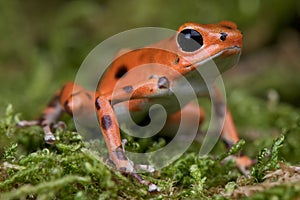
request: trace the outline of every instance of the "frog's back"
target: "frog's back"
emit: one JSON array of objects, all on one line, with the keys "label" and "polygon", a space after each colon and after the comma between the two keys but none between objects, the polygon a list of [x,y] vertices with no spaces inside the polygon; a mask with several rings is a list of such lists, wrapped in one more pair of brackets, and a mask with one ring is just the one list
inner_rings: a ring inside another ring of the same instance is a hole
[{"label": "frog's back", "polygon": [[159,49],[152,47],[145,48],[133,50],[123,54],[114,60],[110,66],[106,71],[99,83],[98,90],[99,94],[108,94],[112,92],[115,86],[122,87],[130,85],[137,85],[145,81],[154,76],[165,76],[168,72],[172,64],[169,60],[173,60],[176,55],[163,49]]}]

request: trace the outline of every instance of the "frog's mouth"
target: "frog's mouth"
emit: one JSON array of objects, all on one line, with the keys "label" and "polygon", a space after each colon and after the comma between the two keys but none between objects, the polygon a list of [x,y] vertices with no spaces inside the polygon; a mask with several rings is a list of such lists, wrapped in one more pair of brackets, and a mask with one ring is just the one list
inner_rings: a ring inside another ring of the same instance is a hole
[{"label": "frog's mouth", "polygon": [[234,46],[222,50],[211,56],[203,60],[187,66],[184,68],[191,68],[191,67],[195,69],[197,68],[201,68],[204,65],[209,64],[207,63],[214,64],[215,64],[220,72],[221,73],[231,68],[235,65],[236,65],[239,60],[239,58],[241,54],[241,48],[238,46]]},{"label": "frog's mouth", "polygon": [[238,63],[241,53],[241,48],[239,47],[233,47],[221,51],[211,58],[215,63],[220,72],[222,73],[225,71],[226,71],[234,66]]},{"label": "frog's mouth", "polygon": [[232,67],[238,62],[240,55],[241,51],[241,47],[233,47],[231,48],[225,49],[204,60],[200,61],[188,66],[190,68],[188,72],[183,76],[174,81],[172,87],[176,89],[173,90],[178,90],[183,92],[187,91],[185,83],[182,79],[187,80],[189,84],[193,89],[195,93],[199,96],[207,94],[208,90],[207,87],[209,83],[213,83],[220,74]]}]

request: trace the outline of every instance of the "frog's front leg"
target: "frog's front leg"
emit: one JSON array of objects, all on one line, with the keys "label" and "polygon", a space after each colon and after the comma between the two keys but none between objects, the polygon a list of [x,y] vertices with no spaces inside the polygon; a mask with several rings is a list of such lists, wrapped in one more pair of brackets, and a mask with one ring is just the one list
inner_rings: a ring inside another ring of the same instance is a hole
[{"label": "frog's front leg", "polygon": [[73,83],[66,83],[62,88],[62,89],[57,91],[55,95],[44,110],[42,114],[38,120],[28,121],[21,121],[17,124],[20,126],[29,126],[38,125],[42,127],[44,132],[44,138],[47,144],[53,144],[55,141],[55,137],[53,134],[52,129],[57,125],[63,124],[61,123],[57,123],[58,119],[64,111],[71,115],[75,112],[78,113],[83,113],[87,115],[92,113],[94,109],[93,96],[94,96],[92,92],[84,90],[82,87]]},{"label": "frog's front leg", "polygon": [[99,123],[100,124],[100,128],[104,137],[109,154],[110,158],[115,165],[117,169],[122,172],[127,173],[131,175],[141,183],[148,186],[150,192],[159,191],[156,185],[150,182],[145,180],[138,175],[134,167],[134,165],[126,156],[122,145],[118,121],[109,99],[99,95],[96,99],[95,105]]},{"label": "frog's front leg", "polygon": [[164,95],[169,92],[169,80],[164,76],[162,77],[149,78],[149,80],[142,82],[144,83],[133,85],[126,85],[121,88],[116,88],[113,94],[106,95],[100,95],[96,98],[95,102],[95,106],[100,127],[103,134],[110,157],[112,161],[116,167],[119,171],[127,173],[131,175],[141,183],[145,185],[149,186],[149,191],[152,192],[159,190],[156,185],[152,183],[141,178],[137,173],[135,167],[137,167],[148,170],[150,169],[152,171],[151,167],[143,165],[134,165],[125,155],[122,145],[120,134],[119,126],[116,115],[114,111],[112,106],[115,104],[133,99],[142,99],[157,96]]}]

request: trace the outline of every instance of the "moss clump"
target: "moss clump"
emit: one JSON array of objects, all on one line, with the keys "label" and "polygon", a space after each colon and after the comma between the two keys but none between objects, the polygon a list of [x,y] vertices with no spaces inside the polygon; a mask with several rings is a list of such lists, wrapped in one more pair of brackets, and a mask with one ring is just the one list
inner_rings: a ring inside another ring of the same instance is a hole
[{"label": "moss clump", "polygon": [[[105,162],[106,158],[99,157],[99,152],[91,150],[94,144],[84,142],[78,133],[68,130],[59,130],[55,132],[57,139],[56,145],[48,146],[43,141],[42,130],[38,127],[18,128],[15,124],[19,121],[20,115],[14,113],[11,105],[6,108],[6,113],[0,120],[0,140],[1,144],[0,153],[1,158],[0,171],[0,199],[16,199],[20,198],[37,199],[48,199],[52,198],[63,199],[115,199],[122,198],[139,199],[143,198],[162,199],[169,197],[176,199],[188,198],[193,199],[230,199],[248,196],[258,199],[266,198],[270,195],[282,198],[299,196],[299,185],[294,175],[299,173],[287,169],[299,169],[289,165],[284,159],[292,157],[293,153],[297,154],[298,149],[293,142],[293,137],[297,138],[299,127],[299,115],[296,110],[291,109],[285,105],[278,105],[277,111],[266,109],[260,114],[281,121],[279,132],[283,133],[275,140],[268,142],[272,137],[263,135],[249,142],[249,138],[236,144],[228,153],[224,153],[224,148],[217,149],[214,156],[199,157],[197,152],[189,151],[176,161],[168,166],[152,174],[140,174],[144,178],[153,182],[160,187],[161,192],[154,194],[149,194],[146,187],[134,180],[129,176],[122,175]],[[223,162],[225,158],[243,149],[246,154],[254,147],[257,151],[257,164],[252,167],[250,179],[239,172],[233,161]],[[165,144],[162,139],[152,145],[150,140],[129,140],[128,147],[146,151],[155,149]],[[242,110],[236,109],[235,114],[244,116],[250,112],[243,113],[245,107],[254,105],[263,105],[263,101],[252,98],[248,98],[252,103],[246,103]],[[287,177],[286,170],[290,173],[290,182],[279,182],[281,177]],[[272,127],[274,122],[265,120],[266,124],[263,130],[267,127]],[[278,169],[282,171],[281,175],[272,175],[272,173],[278,173]],[[243,96],[247,98],[247,94],[239,93]],[[270,184],[270,180],[279,184]],[[287,110],[291,113],[288,116]]]}]

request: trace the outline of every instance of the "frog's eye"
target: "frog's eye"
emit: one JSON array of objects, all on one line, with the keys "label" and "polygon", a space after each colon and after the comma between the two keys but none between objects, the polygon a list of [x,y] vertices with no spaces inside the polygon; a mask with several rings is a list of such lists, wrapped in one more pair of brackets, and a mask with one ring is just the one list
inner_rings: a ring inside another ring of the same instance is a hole
[{"label": "frog's eye", "polygon": [[195,30],[193,29],[184,29],[179,33],[177,37],[177,41],[179,46],[182,50],[187,52],[191,52],[195,51],[199,49],[203,46],[203,39],[201,34]]}]

